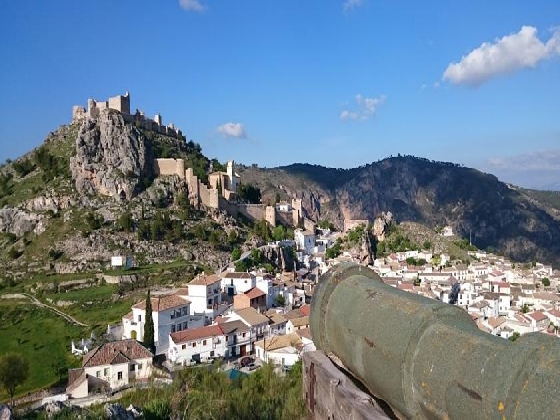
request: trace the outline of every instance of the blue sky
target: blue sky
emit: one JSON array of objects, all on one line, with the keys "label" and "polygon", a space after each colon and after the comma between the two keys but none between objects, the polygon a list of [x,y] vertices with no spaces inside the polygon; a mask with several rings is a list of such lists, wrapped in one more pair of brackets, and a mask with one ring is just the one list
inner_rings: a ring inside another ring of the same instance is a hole
[{"label": "blue sky", "polygon": [[560,3],[556,0],[534,2],[484,1],[310,0],[257,1],[249,0],[144,0],[48,1],[3,2],[0,18],[0,121],[0,161],[19,156],[40,144],[49,132],[70,121],[72,104],[85,104],[89,97],[100,99],[130,91],[132,106],[152,115],[160,111],[165,123],[174,122],[188,137],[200,143],[206,156],[271,167],[300,161],[335,167],[354,167],[400,153],[460,163],[497,174],[501,179],[525,186],[560,187]]}]

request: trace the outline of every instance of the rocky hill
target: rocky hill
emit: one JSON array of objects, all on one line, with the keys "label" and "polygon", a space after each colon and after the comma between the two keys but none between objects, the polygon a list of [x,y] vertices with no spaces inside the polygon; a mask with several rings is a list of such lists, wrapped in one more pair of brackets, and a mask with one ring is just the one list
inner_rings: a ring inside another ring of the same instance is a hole
[{"label": "rocky hill", "polygon": [[302,198],[307,216],[315,220],[330,219],[341,228],[345,219],[374,219],[383,212],[390,211],[398,222],[407,221],[417,222],[433,228],[450,224],[456,233],[468,238],[471,234],[473,243],[481,249],[491,248],[519,261],[537,260],[558,265],[560,258],[560,244],[556,239],[560,233],[560,208],[557,197],[552,193],[524,190],[501,182],[494,176],[472,169],[449,163],[436,162],[410,156],[389,158],[357,168],[344,170],[304,164],[268,169],[253,167],[244,168],[241,172],[242,178],[257,185],[262,189],[264,200],[272,201],[292,197]]},{"label": "rocky hill", "polygon": [[70,273],[95,273],[106,269],[112,255],[131,255],[137,264],[180,262],[183,272],[193,274],[195,270],[216,270],[228,263],[233,246],[248,250],[247,228],[222,212],[194,208],[189,203],[187,187],[178,176],[155,177],[153,160],[157,157],[181,157],[203,180],[212,162],[202,154],[200,146],[192,141],[170,137],[146,130],[124,121],[120,113],[111,111],[102,114],[96,119],[89,119],[64,126],[49,134],[41,146],[12,162],[7,162],[0,167],[0,264],[7,269],[1,275],[17,278]]}]

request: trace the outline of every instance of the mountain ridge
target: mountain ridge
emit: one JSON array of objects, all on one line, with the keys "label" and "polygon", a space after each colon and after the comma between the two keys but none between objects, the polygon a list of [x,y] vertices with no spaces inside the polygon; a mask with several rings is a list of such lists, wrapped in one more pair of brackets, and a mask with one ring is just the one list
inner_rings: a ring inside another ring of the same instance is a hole
[{"label": "mountain ridge", "polygon": [[410,156],[389,157],[357,168],[343,169],[326,168],[319,165],[297,164],[267,169],[245,167],[241,175],[262,188],[264,200],[292,197],[302,198],[304,208],[313,220],[328,218],[341,228],[345,220],[358,219],[373,220],[383,212],[390,211],[398,221],[410,221],[422,223],[432,227],[450,225],[460,235],[473,238],[473,243],[482,249],[491,248],[519,261],[538,260],[556,264],[560,256],[560,246],[553,240],[560,232],[560,206],[542,198],[544,192],[537,193],[501,182],[496,176],[449,162],[437,162]]}]

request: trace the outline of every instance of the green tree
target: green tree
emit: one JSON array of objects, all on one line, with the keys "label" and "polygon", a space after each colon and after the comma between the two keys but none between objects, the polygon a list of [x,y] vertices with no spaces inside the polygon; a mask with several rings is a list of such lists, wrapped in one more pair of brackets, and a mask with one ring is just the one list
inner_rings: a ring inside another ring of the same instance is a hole
[{"label": "green tree", "polygon": [[231,245],[235,244],[238,240],[238,235],[236,231],[232,229],[228,233],[228,241],[230,244]]},{"label": "green tree", "polygon": [[237,247],[235,248],[234,248],[231,254],[231,257],[232,261],[236,261],[241,257],[242,253],[241,249]]},{"label": "green tree", "polygon": [[145,319],[143,340],[144,346],[148,348],[152,353],[155,353],[154,328],[154,324],[152,314],[152,307],[151,302],[150,291],[148,288],[148,292],[146,300],[145,311]]},{"label": "green tree", "polygon": [[423,249],[427,250],[431,249],[432,245],[430,241],[426,240],[427,241],[424,241],[423,245]]},{"label": "green tree", "polygon": [[545,278],[542,278],[541,283],[542,281],[543,286],[547,287],[550,286],[550,281],[547,277],[543,277]]},{"label": "green tree", "polygon": [[131,232],[133,229],[133,223],[132,214],[128,211],[127,211],[121,215],[118,220],[118,228],[126,232]]},{"label": "green tree", "polygon": [[0,383],[7,391],[10,397],[12,408],[13,406],[13,399],[16,388],[27,380],[29,372],[29,366],[27,361],[19,354],[10,352],[0,358]]}]

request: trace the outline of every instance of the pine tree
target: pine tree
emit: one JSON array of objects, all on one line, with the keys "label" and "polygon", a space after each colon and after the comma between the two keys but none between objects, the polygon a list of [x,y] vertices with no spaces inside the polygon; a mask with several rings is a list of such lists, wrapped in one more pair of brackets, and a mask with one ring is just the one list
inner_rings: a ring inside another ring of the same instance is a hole
[{"label": "pine tree", "polygon": [[155,354],[154,329],[154,325],[152,315],[152,308],[150,294],[150,290],[148,290],[146,302],[145,313],[145,319],[143,341],[144,345],[153,353]]}]

